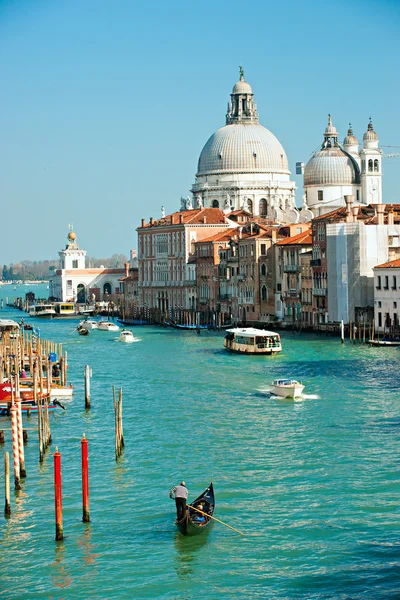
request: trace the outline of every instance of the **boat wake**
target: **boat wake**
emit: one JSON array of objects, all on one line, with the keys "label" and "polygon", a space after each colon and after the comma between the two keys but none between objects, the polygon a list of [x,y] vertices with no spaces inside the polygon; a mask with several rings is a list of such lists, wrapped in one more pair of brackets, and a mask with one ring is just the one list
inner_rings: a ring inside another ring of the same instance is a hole
[{"label": "boat wake", "polygon": [[305,400],[315,400],[320,399],[320,396],[319,396],[315,394],[302,394],[302,395],[295,398],[294,398],[279,396],[271,392],[269,388],[260,388],[256,390],[261,394],[268,396],[270,399],[275,400],[284,400],[293,401],[297,402]]}]

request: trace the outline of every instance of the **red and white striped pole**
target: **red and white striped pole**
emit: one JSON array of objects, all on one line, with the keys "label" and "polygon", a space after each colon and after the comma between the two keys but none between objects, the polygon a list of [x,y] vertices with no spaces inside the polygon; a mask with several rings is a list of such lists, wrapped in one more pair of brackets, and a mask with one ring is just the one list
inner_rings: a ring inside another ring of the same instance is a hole
[{"label": "red and white striped pole", "polygon": [[63,540],[62,510],[62,490],[61,467],[61,455],[58,451],[58,447],[56,447],[56,450],[53,456],[54,458],[54,478],[55,500],[55,509],[56,531],[56,541],[60,541]]},{"label": "red and white striped pole", "polygon": [[82,466],[82,492],[83,514],[83,522],[90,522],[89,499],[89,483],[88,460],[88,441],[84,433],[81,442]]},{"label": "red and white striped pole", "polygon": [[20,473],[20,478],[26,478],[26,474],[24,458],[23,432],[21,403],[22,401],[19,396],[15,401],[15,403],[17,410],[17,417],[18,439],[19,465]]},{"label": "red and white striped pole", "polygon": [[17,411],[17,407],[13,403],[10,412],[11,412],[12,432],[13,457],[14,465],[14,481],[16,489],[21,489],[20,482],[20,470],[19,455],[18,434]]}]

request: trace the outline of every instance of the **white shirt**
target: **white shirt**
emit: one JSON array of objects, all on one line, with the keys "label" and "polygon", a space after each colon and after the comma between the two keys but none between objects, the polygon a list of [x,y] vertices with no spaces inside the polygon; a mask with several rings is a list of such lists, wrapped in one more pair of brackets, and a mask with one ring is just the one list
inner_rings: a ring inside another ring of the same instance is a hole
[{"label": "white shirt", "polygon": [[187,499],[188,497],[188,491],[186,487],[181,485],[177,485],[171,489],[170,494],[171,495],[175,494],[175,498],[183,498]]}]

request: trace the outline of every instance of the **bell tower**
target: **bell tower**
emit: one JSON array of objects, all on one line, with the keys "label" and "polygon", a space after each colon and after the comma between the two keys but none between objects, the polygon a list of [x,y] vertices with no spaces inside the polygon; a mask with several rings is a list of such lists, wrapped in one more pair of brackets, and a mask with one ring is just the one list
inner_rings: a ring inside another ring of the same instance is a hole
[{"label": "bell tower", "polygon": [[360,152],[361,164],[361,173],[362,195],[363,201],[367,204],[382,204],[382,151],[379,147],[379,139],[377,134],[374,130],[371,118],[370,119],[367,130],[363,137],[363,147]]}]

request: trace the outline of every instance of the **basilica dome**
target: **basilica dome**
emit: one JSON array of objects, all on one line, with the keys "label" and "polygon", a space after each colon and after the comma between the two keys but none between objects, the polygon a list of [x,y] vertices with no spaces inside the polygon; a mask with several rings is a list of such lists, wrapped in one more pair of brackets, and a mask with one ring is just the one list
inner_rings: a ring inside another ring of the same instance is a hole
[{"label": "basilica dome", "polygon": [[[304,186],[345,185],[360,184],[360,173],[358,165],[355,159],[348,153],[343,150],[338,142],[338,134],[329,114],[328,123],[324,133],[324,141],[320,150],[313,155],[307,164],[304,171]],[[357,143],[356,137],[355,142]]]},{"label": "basilica dome", "polygon": [[288,161],[284,149],[276,137],[266,128],[256,123],[233,123],[220,128],[209,138],[202,151],[199,159],[197,176],[213,173],[255,172],[260,173],[280,173],[289,174]]}]

